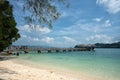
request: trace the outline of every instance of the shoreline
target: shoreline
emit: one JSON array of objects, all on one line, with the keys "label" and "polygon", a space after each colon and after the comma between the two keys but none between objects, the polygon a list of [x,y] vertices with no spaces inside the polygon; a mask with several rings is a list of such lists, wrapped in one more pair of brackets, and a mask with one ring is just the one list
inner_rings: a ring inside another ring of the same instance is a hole
[{"label": "shoreline", "polygon": [[[58,67],[52,66],[48,64],[47,66],[47,64],[43,64],[43,63],[38,64],[34,62],[28,61],[30,60],[25,60],[20,58],[19,61],[14,61],[16,60],[12,61],[15,62],[17,64],[25,65],[26,66],[30,66],[30,67],[39,69],[46,70],[52,73],[63,75],[68,77],[75,78],[75,80],[104,80],[104,79],[98,76],[92,75],[89,73],[88,73],[81,71],[82,72],[75,71],[65,68]],[[74,80],[73,78],[72,80]]]},{"label": "shoreline", "polygon": [[[45,55],[45,57],[41,55],[41,57],[36,57],[38,55],[33,56],[33,61],[32,60],[31,61],[32,57],[29,57],[33,55],[31,55],[23,57],[19,57],[14,55],[0,55],[0,80],[119,80],[119,69],[117,70],[116,68],[120,66],[116,63],[120,62],[117,59],[117,58],[119,59],[120,58],[116,56],[120,55],[117,52],[119,51],[116,51],[116,54],[115,57],[111,58],[111,55],[107,56],[107,58],[101,58],[100,56],[100,61],[101,59],[102,61],[99,62],[96,58],[93,60],[96,60],[93,66],[93,63],[89,66],[86,65],[82,67],[75,67],[74,69],[70,68],[69,65],[70,63],[68,62],[66,63],[67,67],[63,67],[65,66],[63,65],[57,65],[56,61],[53,65],[44,63],[44,61],[42,61],[38,63],[37,61],[40,60],[46,60]],[[49,61],[52,57],[50,58],[48,58],[49,63],[51,62],[51,63],[53,62]],[[108,60],[109,61],[105,61],[103,64],[103,60]],[[93,56],[92,59],[97,56],[95,55],[96,56],[91,55]],[[95,63],[98,61],[99,65]],[[115,63],[111,63],[112,60]],[[87,68],[83,68],[86,66],[87,66]],[[109,66],[110,66],[110,68],[106,67]],[[60,64],[59,61],[57,62]],[[99,56],[97,57],[98,59],[99,57]],[[72,65],[74,65],[73,62]],[[87,64],[89,65],[90,64],[86,63]],[[114,66],[111,65],[115,64],[114,65]],[[118,61],[119,62],[115,62],[117,61]],[[34,60],[35,57],[35,61]],[[76,69],[78,68],[78,70]],[[37,58],[39,59],[36,59]],[[107,63],[109,64],[106,64]],[[101,67],[98,67],[99,66]],[[92,71],[89,71],[90,70]],[[104,72],[101,72],[102,71]]]},{"label": "shoreline", "polygon": [[12,59],[8,60],[0,61],[0,79],[3,80],[1,79],[6,80],[103,80],[98,78],[97,77],[88,75],[83,73],[82,74],[78,74],[74,72],[64,71],[66,70],[61,70],[54,68],[49,67],[41,65],[40,66],[36,64],[32,63],[28,62],[30,61],[19,60],[19,58],[15,58],[17,59]]},{"label": "shoreline", "polygon": [[63,74],[65,73],[61,74],[58,72],[59,73],[55,73],[58,71],[53,71],[46,69],[36,68],[32,66],[25,64],[25,65],[21,63],[14,62],[13,58],[12,60],[8,60],[0,61],[0,80],[82,80],[80,79],[69,76]]}]

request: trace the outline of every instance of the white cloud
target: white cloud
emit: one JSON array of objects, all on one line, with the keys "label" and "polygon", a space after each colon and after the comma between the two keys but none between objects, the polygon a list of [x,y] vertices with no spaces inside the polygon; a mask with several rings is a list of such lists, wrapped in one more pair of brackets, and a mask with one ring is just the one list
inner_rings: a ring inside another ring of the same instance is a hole
[{"label": "white cloud", "polygon": [[42,41],[48,43],[48,44],[54,42],[54,38],[50,37],[46,37],[42,39]]},{"label": "white cloud", "polygon": [[64,17],[69,16],[67,12],[63,11],[61,15],[61,17]]},{"label": "white cloud", "polygon": [[21,37],[26,38],[27,38],[27,35],[25,35],[21,34]]},{"label": "white cloud", "polygon": [[98,22],[99,22],[103,19],[99,18],[95,18],[95,19],[92,20]]},{"label": "white cloud", "polygon": [[91,33],[89,34],[94,33],[98,33],[104,30],[100,28],[102,27],[100,26],[102,26],[104,25],[100,23],[98,24],[99,23],[89,22],[84,22],[86,21],[82,22],[84,21],[81,22],[81,20],[79,21],[80,20],[77,21],[72,25],[59,31],[59,32],[54,33],[54,34],[58,34],[58,36],[60,32],[60,35],[64,36],[65,34],[67,36],[74,35],[79,37],[80,36],[84,37],[82,36],[86,35],[86,31],[88,34]]},{"label": "white cloud", "polygon": [[45,28],[39,28],[40,31],[44,33],[50,33],[52,31],[48,28],[44,27]]},{"label": "white cloud", "polygon": [[33,38],[33,41],[40,41],[40,39],[38,38]]},{"label": "white cloud", "polygon": [[51,32],[51,30],[50,29],[46,27],[42,27],[38,25],[34,26],[36,25],[30,25],[32,26],[28,25],[26,25],[18,27],[20,31],[25,31],[31,33],[29,32],[35,31],[42,32],[40,33],[46,34]]},{"label": "white cloud", "polygon": [[34,41],[34,42],[39,41],[41,40],[37,37],[32,37],[28,35],[22,34],[21,35],[21,39],[29,41]]},{"label": "white cloud", "polygon": [[31,32],[32,29],[31,29],[29,25],[26,25],[18,27],[19,30],[22,31]]},{"label": "white cloud", "polygon": [[100,42],[104,43],[108,43],[112,42],[112,40],[113,38],[109,36],[102,34],[96,34],[96,35],[88,37],[87,39],[86,37],[86,41],[92,42],[96,43],[97,42],[101,43]]},{"label": "white cloud", "polygon": [[36,27],[36,30],[46,34],[46,33],[50,33],[51,31],[49,28],[45,27],[40,27],[38,24]]},{"label": "white cloud", "polygon": [[104,26],[107,27],[111,26],[110,20],[106,20]]},{"label": "white cloud", "polygon": [[66,36],[63,37],[66,41],[71,42],[78,42],[74,39]]},{"label": "white cloud", "polygon": [[120,0],[97,0],[96,3],[102,5],[104,6],[102,7],[105,7],[109,13],[113,13],[114,14],[120,12]]}]

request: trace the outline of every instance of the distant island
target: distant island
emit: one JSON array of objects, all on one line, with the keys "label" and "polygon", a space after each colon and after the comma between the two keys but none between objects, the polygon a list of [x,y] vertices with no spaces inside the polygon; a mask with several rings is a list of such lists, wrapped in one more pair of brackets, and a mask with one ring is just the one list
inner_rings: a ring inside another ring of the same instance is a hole
[{"label": "distant island", "polygon": [[98,43],[94,44],[96,48],[120,48],[120,42],[115,42],[117,43]]},{"label": "distant island", "polygon": [[92,49],[97,48],[120,48],[120,42],[115,42],[117,43],[101,43],[89,44],[81,44],[75,45],[74,49],[75,48],[94,48]]}]

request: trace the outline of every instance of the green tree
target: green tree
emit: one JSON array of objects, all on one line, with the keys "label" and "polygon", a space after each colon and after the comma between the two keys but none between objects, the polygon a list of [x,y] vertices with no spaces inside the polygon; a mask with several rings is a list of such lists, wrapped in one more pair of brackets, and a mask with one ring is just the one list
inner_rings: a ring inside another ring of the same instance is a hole
[{"label": "green tree", "polygon": [[13,16],[13,12],[12,5],[9,4],[9,1],[5,0],[1,0],[0,3],[0,51],[4,50],[5,48],[12,44],[12,42],[16,41],[20,36],[18,32],[18,29],[16,28],[16,24],[15,20]]}]

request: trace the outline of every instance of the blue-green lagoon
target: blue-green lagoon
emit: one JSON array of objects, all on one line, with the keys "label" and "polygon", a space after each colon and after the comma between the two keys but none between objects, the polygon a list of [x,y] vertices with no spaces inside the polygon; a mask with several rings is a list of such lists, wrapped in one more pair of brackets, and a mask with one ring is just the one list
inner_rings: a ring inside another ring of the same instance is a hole
[{"label": "blue-green lagoon", "polygon": [[98,80],[97,77],[102,80],[120,80],[120,49],[104,48],[106,49],[100,48],[98,48],[94,51],[87,51],[71,52],[48,53],[43,53],[31,52],[28,54],[20,54],[20,58],[26,60],[30,62],[39,64],[47,66],[48,68],[50,67],[57,68],[61,70],[64,70],[62,69],[69,71],[79,74],[81,74],[83,73],[90,76],[95,77],[95,80]]}]

